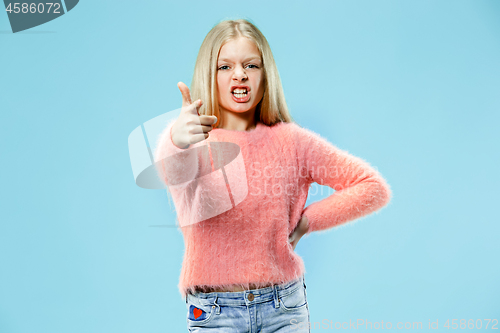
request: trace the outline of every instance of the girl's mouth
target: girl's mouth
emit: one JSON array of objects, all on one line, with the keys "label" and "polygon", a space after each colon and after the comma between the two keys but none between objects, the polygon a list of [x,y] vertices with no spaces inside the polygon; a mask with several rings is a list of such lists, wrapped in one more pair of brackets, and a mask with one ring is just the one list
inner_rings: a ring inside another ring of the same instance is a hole
[{"label": "girl's mouth", "polygon": [[232,91],[233,99],[233,100],[240,103],[248,101],[250,97],[250,95],[249,90],[248,92],[246,88],[237,88]]}]

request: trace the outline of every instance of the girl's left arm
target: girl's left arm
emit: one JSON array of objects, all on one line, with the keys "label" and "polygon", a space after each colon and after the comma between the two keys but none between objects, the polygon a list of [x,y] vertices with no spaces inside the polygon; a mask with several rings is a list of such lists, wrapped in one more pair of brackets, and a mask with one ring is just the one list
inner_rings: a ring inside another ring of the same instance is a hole
[{"label": "girl's left arm", "polygon": [[309,130],[295,126],[299,133],[297,138],[301,141],[297,142],[300,167],[305,169],[305,180],[309,185],[313,182],[333,188],[336,192],[328,197],[307,206],[301,213],[307,217],[309,224],[308,233],[328,229],[354,220],[379,210],[390,202],[392,195],[390,187],[382,176],[364,160],[338,148],[317,134]]}]

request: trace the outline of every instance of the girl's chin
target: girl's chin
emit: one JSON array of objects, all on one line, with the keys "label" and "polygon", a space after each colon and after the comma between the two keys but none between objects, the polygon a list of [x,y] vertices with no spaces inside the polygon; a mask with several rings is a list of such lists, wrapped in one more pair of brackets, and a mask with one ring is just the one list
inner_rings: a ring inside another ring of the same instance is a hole
[{"label": "girl's chin", "polygon": [[234,113],[245,113],[251,111],[248,109],[243,109],[245,110],[237,109],[223,109],[226,111]]},{"label": "girl's chin", "polygon": [[252,109],[248,103],[239,103],[235,105],[233,103],[228,107],[223,107],[223,109],[231,112],[238,113],[244,113],[249,111],[252,110]]}]

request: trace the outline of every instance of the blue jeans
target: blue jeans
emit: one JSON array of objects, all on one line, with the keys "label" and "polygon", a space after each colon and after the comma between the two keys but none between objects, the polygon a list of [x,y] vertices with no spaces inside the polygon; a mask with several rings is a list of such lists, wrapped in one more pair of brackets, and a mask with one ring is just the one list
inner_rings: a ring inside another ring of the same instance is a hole
[{"label": "blue jeans", "polygon": [[186,294],[187,324],[189,332],[234,332],[256,333],[277,332],[281,333],[290,332],[310,332],[309,324],[310,320],[307,300],[305,278],[302,276],[293,281],[265,288],[235,292],[219,292]]}]

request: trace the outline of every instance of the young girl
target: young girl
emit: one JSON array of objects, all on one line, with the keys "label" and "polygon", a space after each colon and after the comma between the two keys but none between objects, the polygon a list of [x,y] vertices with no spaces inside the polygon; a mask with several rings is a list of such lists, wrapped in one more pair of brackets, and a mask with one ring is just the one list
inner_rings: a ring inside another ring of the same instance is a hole
[{"label": "young girl", "polygon": [[[309,314],[304,276],[305,268],[302,259],[294,251],[299,239],[310,232],[325,230],[367,215],[385,206],[391,200],[391,190],[381,175],[366,162],[339,149],[317,134],[294,123],[288,112],[277,68],[266,38],[254,25],[246,20],[226,20],[213,27],[201,45],[195,67],[191,91],[182,83],[177,84],[184,98],[180,116],[165,127],[159,138],[155,154],[160,177],[168,186],[173,198],[185,243],[185,254],[178,288],[186,301],[189,332],[309,332]],[[309,187],[314,182],[332,187],[336,192],[304,209]]]}]

